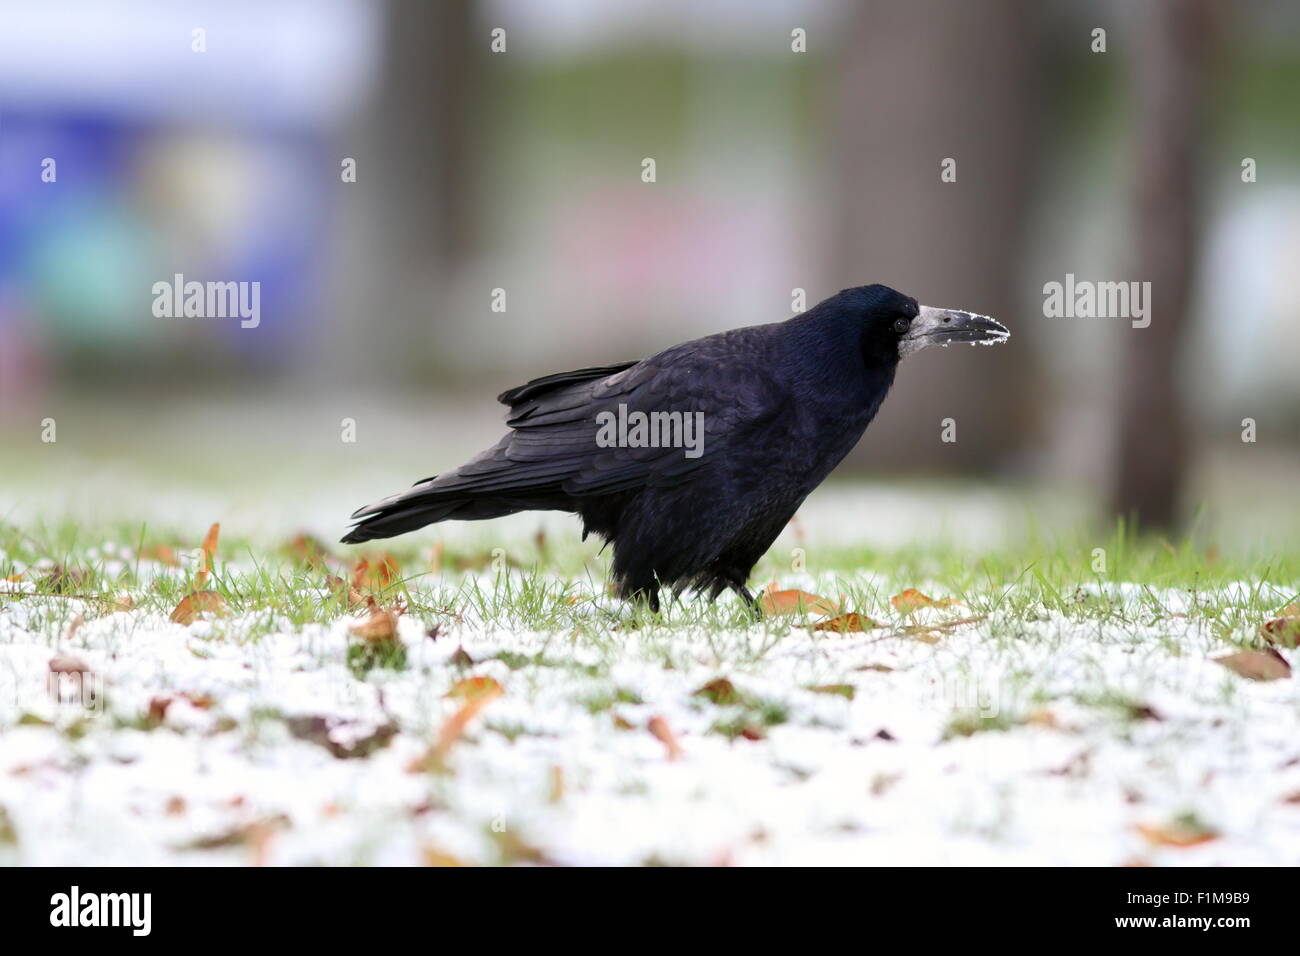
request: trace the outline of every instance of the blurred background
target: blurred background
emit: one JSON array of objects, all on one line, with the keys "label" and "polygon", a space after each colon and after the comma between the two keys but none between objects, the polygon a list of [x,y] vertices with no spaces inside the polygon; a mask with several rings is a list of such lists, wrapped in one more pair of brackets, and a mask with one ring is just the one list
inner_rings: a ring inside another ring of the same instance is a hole
[{"label": "blurred background", "polygon": [[[499,435],[498,391],[547,372],[641,357],[691,336],[789,317],[798,289],[811,305],[845,286],[884,281],[927,303],[993,314],[1014,330],[1007,348],[926,352],[909,362],[869,434],[835,478],[869,489],[932,489],[944,505],[914,513],[989,534],[990,492],[1037,524],[1131,516],[1162,534],[1192,529],[1245,546],[1294,543],[1300,470],[1300,123],[1300,4],[1284,1],[888,0],[551,0],[220,0],[0,0],[0,520],[33,521],[65,507],[140,521],[170,500],[173,517],[205,525],[236,499],[260,502],[257,519],[337,535],[352,508],[460,461]],[[1044,284],[1081,279],[1152,282],[1152,323],[1044,316]],[[153,283],[186,280],[260,282],[261,322],[155,316]],[[943,419],[956,419],[956,442],[941,441]],[[939,176],[946,158],[955,159],[956,181]]]}]

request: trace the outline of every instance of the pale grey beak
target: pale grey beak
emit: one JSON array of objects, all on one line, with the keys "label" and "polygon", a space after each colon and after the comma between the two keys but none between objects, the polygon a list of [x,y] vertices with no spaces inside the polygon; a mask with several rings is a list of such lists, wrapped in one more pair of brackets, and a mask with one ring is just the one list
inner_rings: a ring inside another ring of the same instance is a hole
[{"label": "pale grey beak", "polygon": [[991,345],[1006,342],[1010,334],[1007,328],[992,318],[955,309],[945,309],[921,306],[917,317],[913,319],[910,328],[899,341],[900,358],[930,346],[938,345],[946,347],[951,344],[966,343],[973,345]]}]

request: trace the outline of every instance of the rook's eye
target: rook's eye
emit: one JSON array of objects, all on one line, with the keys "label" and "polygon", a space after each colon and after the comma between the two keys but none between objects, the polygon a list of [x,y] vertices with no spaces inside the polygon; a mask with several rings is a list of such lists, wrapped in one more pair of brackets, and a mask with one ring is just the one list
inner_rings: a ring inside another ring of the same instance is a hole
[{"label": "rook's eye", "polygon": [[904,318],[897,318],[893,324],[894,331],[900,335],[907,332],[910,326],[910,319]]}]

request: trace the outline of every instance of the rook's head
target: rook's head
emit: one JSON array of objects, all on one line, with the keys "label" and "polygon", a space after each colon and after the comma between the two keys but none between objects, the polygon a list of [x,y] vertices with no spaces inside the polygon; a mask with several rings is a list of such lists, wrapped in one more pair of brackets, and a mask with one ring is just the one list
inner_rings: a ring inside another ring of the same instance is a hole
[{"label": "rook's head", "polygon": [[876,284],[844,290],[835,297],[841,309],[849,311],[861,325],[864,337],[863,352],[868,360],[896,361],[919,350],[932,346],[947,346],[953,344],[990,345],[1005,342],[1009,337],[1009,330],[997,321],[985,316],[959,310],[918,305],[916,300],[886,286]]}]

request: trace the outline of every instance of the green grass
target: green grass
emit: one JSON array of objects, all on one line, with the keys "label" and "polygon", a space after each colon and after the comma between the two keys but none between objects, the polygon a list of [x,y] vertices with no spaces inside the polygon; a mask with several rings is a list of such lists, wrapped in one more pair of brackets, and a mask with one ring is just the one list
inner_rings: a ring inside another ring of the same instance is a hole
[{"label": "green grass", "polygon": [[[887,625],[903,623],[888,598],[906,586],[962,601],[974,615],[995,615],[1005,639],[1017,638],[1016,625],[1058,616],[1079,627],[1151,629],[1172,616],[1171,594],[1186,604],[1184,613],[1227,642],[1253,643],[1253,629],[1279,607],[1300,598],[1300,555],[1219,556],[1197,544],[1131,536],[1121,525],[1105,537],[1034,538],[1015,547],[978,552],[930,546],[888,551],[840,548],[809,549],[806,570],[817,577],[820,592]],[[754,628],[755,623],[738,601],[713,602],[688,594],[656,613],[615,600],[605,592],[606,559],[575,539],[568,541],[502,541],[496,550],[444,551],[438,572],[432,571],[429,545],[404,539],[385,543],[399,574],[373,594],[380,603],[401,602],[411,611],[455,629],[517,628],[561,634],[597,648],[627,630],[692,629],[717,652],[728,652],[727,634]],[[167,615],[194,589],[200,533],[114,525],[93,529],[68,522],[27,528],[0,524],[0,578],[21,574],[42,595],[86,596],[100,613],[113,613],[128,596],[133,610]],[[324,566],[304,562],[287,547],[222,535],[214,568],[203,587],[221,595],[231,615],[242,617],[241,640],[357,613],[341,590],[330,588],[327,576],[349,577],[351,564],[361,552],[376,558],[380,550],[326,549]],[[750,581],[755,590],[771,580],[786,588],[795,577],[772,552],[761,561]],[[51,626],[69,624],[71,616],[59,601],[40,602]],[[138,557],[172,547],[181,561],[176,568]],[[773,638],[789,628],[789,620],[769,617],[756,625]],[[532,661],[505,661],[513,667],[545,663],[544,654]],[[760,656],[770,644],[746,642],[750,652]],[[116,554],[105,554],[105,542],[116,542]]]}]

